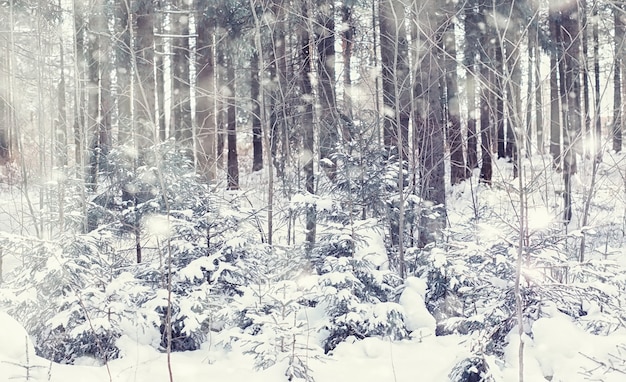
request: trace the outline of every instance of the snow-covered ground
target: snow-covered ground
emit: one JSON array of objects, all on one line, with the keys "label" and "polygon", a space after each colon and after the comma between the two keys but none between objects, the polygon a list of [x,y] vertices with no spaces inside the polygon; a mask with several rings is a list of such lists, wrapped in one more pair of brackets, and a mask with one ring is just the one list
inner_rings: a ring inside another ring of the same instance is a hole
[{"label": "snow-covered ground", "polygon": [[[471,356],[480,339],[469,335],[434,336],[435,321],[424,305],[426,285],[422,279],[408,278],[398,302],[404,310],[406,327],[413,332],[410,339],[395,341],[384,338],[348,339],[326,356],[318,351],[300,356],[317,382],[345,380],[364,382],[399,381],[450,381],[449,373],[458,363]],[[576,321],[547,303],[541,317],[532,323],[532,337],[524,335],[524,376],[526,381],[574,382],[579,381],[626,381],[626,326],[622,323],[609,335],[596,335],[584,330],[584,320],[591,320],[604,314],[598,306],[585,306],[586,316]],[[93,359],[81,358],[73,365],[56,364],[35,355],[34,348],[22,326],[7,314],[0,312],[0,381],[16,381],[163,382],[170,381],[167,355],[126,335],[117,340],[121,357],[102,365]],[[619,230],[626,210],[623,157],[616,155],[606,157],[598,172],[598,185],[586,227],[581,227],[581,213],[590,178],[589,166],[582,166],[575,180],[574,219],[569,229],[589,236],[589,258],[614,258],[620,267],[624,267],[623,238],[609,238],[610,229]],[[510,165],[498,162],[493,188],[467,182],[452,189],[449,195],[448,208],[451,230],[464,230],[473,216],[479,215],[483,218],[475,224],[475,232],[465,232],[475,236],[476,245],[483,245],[499,237],[515,214],[515,185],[510,178]],[[255,369],[253,356],[245,354],[236,346],[228,350],[207,341],[200,350],[172,353],[170,362],[173,380],[179,382],[195,382],[200,380],[261,382],[286,380],[284,361],[261,371]],[[542,170],[542,163],[527,163],[529,194],[529,230],[533,235],[562,224],[559,220],[562,207],[560,174]],[[487,356],[491,377],[494,382],[518,381],[519,337],[515,326],[510,334],[503,359]],[[1,198],[0,231],[16,233],[15,215],[19,213],[19,193],[13,193],[11,198]],[[376,248],[362,255],[380,253],[381,239],[372,234],[367,245]],[[4,272],[19,266],[21,260],[4,256]],[[252,193],[250,205],[261,204],[265,194]],[[385,257],[370,259],[379,266],[385,261]],[[249,184],[262,183],[258,173],[251,176],[256,178]],[[319,327],[318,323],[312,322],[311,327]],[[602,231],[606,237],[595,233]]]}]

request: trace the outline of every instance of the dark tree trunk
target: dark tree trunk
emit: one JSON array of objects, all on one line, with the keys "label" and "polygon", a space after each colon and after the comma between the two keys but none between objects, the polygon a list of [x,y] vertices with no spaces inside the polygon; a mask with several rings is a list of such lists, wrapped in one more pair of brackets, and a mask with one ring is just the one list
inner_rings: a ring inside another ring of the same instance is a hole
[{"label": "dark tree trunk", "polygon": [[[495,135],[491,116],[493,108],[492,102],[496,81],[494,77],[494,70],[491,61],[492,54],[496,48],[491,41],[491,37],[487,30],[482,30],[480,37],[480,46],[481,50],[480,61],[480,75],[481,79],[480,94],[480,120],[481,142],[481,164],[480,181],[485,184],[492,185],[493,165],[493,139]],[[486,25],[485,6],[481,6],[477,22]]]},{"label": "dark tree trunk", "polygon": [[478,2],[475,0],[470,0],[465,5],[465,52],[465,64],[467,68],[466,81],[467,105],[468,110],[467,123],[467,165],[469,170],[478,168],[477,143],[477,118],[476,92],[477,88],[476,77],[476,64],[477,55],[480,54],[479,45],[481,31],[479,27],[480,17],[478,13]]},{"label": "dark tree trunk", "polygon": [[536,132],[538,152],[541,154],[545,154],[544,145],[543,108],[542,86],[541,69],[541,54],[539,54],[539,40],[538,25],[535,31],[536,42],[535,40],[535,67],[533,73],[535,80],[535,104]]},{"label": "dark tree trunk", "polygon": [[556,41],[556,37],[558,34],[558,15],[550,15],[550,26],[551,34],[555,40],[551,48],[550,55],[550,143],[550,154],[552,155],[554,168],[560,169],[561,165],[561,125],[560,120],[561,116],[560,105],[560,94],[558,72],[558,67],[561,60],[560,49]]},{"label": "dark tree trunk", "polygon": [[77,70],[76,76],[78,89],[75,90],[74,111],[74,130],[75,162],[77,165],[79,179],[83,177],[82,171],[81,167],[83,163],[85,145],[85,100],[86,96],[84,82],[85,84],[85,43],[84,39],[85,33],[85,22],[81,3],[76,0],[74,0],[74,32],[76,55],[75,57]]},{"label": "dark tree trunk", "polygon": [[116,49],[116,66],[117,88],[118,131],[118,142],[122,145],[129,144],[131,137],[132,120],[131,111],[131,77],[132,69],[131,65],[132,61],[131,52],[131,35],[130,30],[132,27],[129,23],[128,1],[124,0],[116,0],[116,35],[119,36],[115,45]]},{"label": "dark tree trunk", "polygon": [[420,51],[421,58],[415,71],[414,96],[414,103],[423,107],[416,107],[414,111],[414,121],[419,142],[419,155],[420,195],[423,199],[434,203],[433,212],[438,216],[434,218],[429,214],[423,214],[420,219],[420,228],[418,246],[423,247],[430,243],[435,242],[446,224],[445,198],[444,123],[444,116],[442,108],[442,89],[439,85],[445,76],[445,71],[439,63],[444,59],[440,47],[443,42],[441,31],[445,22],[439,10],[435,0],[425,0],[419,4],[419,11],[417,15],[418,31],[417,39],[424,42],[424,46]]},{"label": "dark tree trunk", "polygon": [[144,1],[137,4],[135,11],[134,18],[136,22],[136,31],[134,44],[135,60],[137,70],[135,74],[134,107],[135,130],[134,130],[136,146],[139,151],[155,143],[155,98],[154,94],[155,87],[154,64],[154,24],[155,16],[153,3],[149,1]]},{"label": "dark tree trunk", "polygon": [[319,134],[320,165],[330,179],[334,179],[336,172],[336,160],[333,155],[336,151],[340,136],[337,129],[339,122],[334,84],[335,78],[335,50],[334,11],[333,0],[324,0],[318,7],[318,21],[314,29],[317,49],[317,69],[319,102],[320,106],[319,115],[320,126],[318,130]]},{"label": "dark tree trunk", "polygon": [[582,73],[583,101],[583,109],[582,114],[584,121],[581,137],[584,136],[585,148],[585,154],[588,158],[593,150],[589,147],[589,143],[592,142],[592,137],[590,111],[591,107],[590,100],[589,83],[588,56],[588,44],[589,27],[587,15],[587,0],[581,0],[580,10],[582,19],[581,21],[582,47],[582,65],[580,65]]},{"label": "dark tree trunk", "polygon": [[[344,66],[343,73],[343,80],[344,90],[343,97],[344,105],[347,115],[352,119],[352,110],[351,87],[352,83],[351,74],[351,69],[352,51],[354,43],[353,39],[354,37],[355,29],[352,18],[352,6],[350,1],[344,1],[342,8],[342,21],[344,30],[342,32],[342,43],[343,65]],[[345,137],[346,132],[342,133]]]},{"label": "dark tree trunk", "polygon": [[251,115],[252,123],[253,162],[252,171],[260,171],[263,167],[263,157],[262,134],[261,116],[260,91],[259,68],[259,54],[255,51],[251,58],[250,79],[251,95],[252,111]]},{"label": "dark tree trunk", "polygon": [[601,102],[600,74],[599,41],[599,31],[598,8],[598,0],[594,0],[593,11],[592,13],[594,22],[593,23],[593,39],[594,61],[594,81],[595,99],[594,122],[594,141],[595,145],[594,150],[596,161],[600,161],[602,156],[601,142],[602,138],[602,134],[600,114]]},{"label": "dark tree trunk", "polygon": [[227,99],[227,148],[228,152],[227,157],[227,188],[230,190],[239,190],[239,171],[238,164],[237,141],[236,105],[235,86],[235,75],[234,60],[232,56],[229,56],[227,60],[227,66],[226,70],[228,87],[230,91],[230,95]]},{"label": "dark tree trunk", "polygon": [[[311,101],[313,91],[311,81],[311,54],[310,49],[311,45],[309,31],[303,26],[300,30],[300,82],[304,110],[302,114],[303,140],[304,159],[303,167],[305,178],[305,190],[311,195],[315,193],[314,184],[315,183],[313,161],[314,163],[314,137],[313,114],[313,105]],[[316,237],[316,210],[314,205],[308,205],[306,212],[306,235],[305,240],[307,251],[310,251],[315,243]],[[303,16],[306,18],[309,12],[306,6],[303,9]]]},{"label": "dark tree trunk", "polygon": [[215,141],[216,130],[214,96],[215,92],[214,81],[213,26],[211,16],[207,8],[209,4],[204,0],[195,0],[194,7],[199,16],[196,22],[196,32],[197,36],[196,45],[196,102],[195,113],[197,126],[196,147],[197,172],[203,180],[209,182],[215,179],[216,150]]},{"label": "dark tree trunk", "polygon": [[[170,136],[171,136],[167,130],[167,125],[165,119],[165,61],[166,37],[162,37],[155,40],[155,47],[156,53],[155,57],[156,93],[157,103],[156,108],[158,113],[156,122],[157,124],[158,138],[159,142],[163,142]],[[159,35],[166,35],[165,25],[166,15],[164,12],[165,8],[164,4],[166,0],[156,0],[157,7],[160,11],[157,15],[157,29]]]},{"label": "dark tree trunk", "polygon": [[622,148],[622,87],[621,82],[622,60],[622,52],[624,41],[624,35],[625,31],[623,17],[624,10],[620,5],[616,3],[613,10],[614,16],[614,26],[615,30],[614,39],[614,52],[613,79],[614,88],[613,131],[613,150],[616,152],[621,152]]},{"label": "dark tree trunk", "polygon": [[495,100],[495,123],[497,135],[497,159],[507,158],[507,144],[505,128],[504,107],[504,99],[505,95],[503,82],[507,79],[502,78],[503,72],[503,56],[501,47],[499,43],[495,48],[495,68],[493,75],[496,76],[494,84],[496,90],[494,94]]},{"label": "dark tree trunk", "polygon": [[187,150],[191,150],[193,146],[193,139],[191,121],[191,97],[189,77],[190,61],[189,26],[189,16],[186,2],[182,0],[177,0],[176,5],[175,12],[171,15],[172,19],[173,32],[176,37],[172,41],[172,48],[173,52],[172,63],[172,116],[171,124],[175,132],[175,136],[181,147]]},{"label": "dark tree trunk", "polygon": [[405,161],[408,157],[408,127],[410,119],[411,103],[411,91],[409,83],[408,44],[404,15],[405,11],[403,6],[391,0],[380,1],[379,17],[383,99],[383,108],[389,112],[384,112],[383,139],[385,148],[390,153],[398,153],[400,158]]},{"label": "dark tree trunk", "polygon": [[446,11],[445,30],[442,37],[442,44],[444,49],[443,58],[445,74],[445,109],[448,143],[450,151],[450,159],[451,167],[450,176],[452,185],[458,184],[466,178],[467,171],[464,154],[462,133],[461,128],[457,72],[456,47],[455,30],[453,17],[456,12],[456,8],[453,2],[449,2],[446,6]]}]

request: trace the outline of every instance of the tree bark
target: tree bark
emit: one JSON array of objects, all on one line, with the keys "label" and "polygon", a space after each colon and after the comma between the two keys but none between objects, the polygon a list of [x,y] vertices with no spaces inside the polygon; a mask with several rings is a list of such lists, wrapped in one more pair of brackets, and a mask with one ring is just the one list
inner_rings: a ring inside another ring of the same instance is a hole
[{"label": "tree bark", "polygon": [[450,176],[452,185],[458,184],[466,178],[467,170],[465,161],[460,116],[460,108],[458,90],[456,47],[455,29],[453,18],[456,12],[456,7],[454,2],[451,1],[446,3],[445,8],[446,15],[444,20],[445,28],[442,38],[442,43],[444,51],[443,56],[443,61],[445,69],[445,108],[448,143],[450,151],[450,161],[451,165]]},{"label": "tree bark", "polygon": [[215,134],[216,130],[214,96],[215,92],[214,85],[214,67],[212,15],[208,13],[206,0],[195,0],[194,7],[198,15],[196,27],[197,40],[196,45],[196,121],[198,125],[196,149],[197,172],[204,181],[209,182],[214,180],[216,176],[215,166],[216,162],[216,155]]},{"label": "tree bark", "polygon": [[622,133],[623,129],[622,124],[622,91],[621,78],[622,52],[624,41],[624,36],[625,30],[623,18],[623,9],[620,5],[616,3],[613,10],[614,16],[614,54],[613,77],[613,81],[614,87],[613,91],[614,95],[613,118],[613,150],[616,152],[621,152],[622,148]]},{"label": "tree bark", "polygon": [[433,219],[431,213],[422,214],[420,225],[419,240],[418,245],[422,247],[436,240],[445,226],[446,219],[445,204],[444,127],[442,104],[442,90],[439,85],[445,74],[439,64],[443,58],[439,47],[442,42],[442,36],[440,31],[444,22],[439,11],[436,0],[423,0],[419,2],[419,12],[415,21],[418,26],[418,33],[417,40],[421,47],[421,59],[417,64],[414,87],[414,121],[420,144],[419,152],[420,194],[423,199],[433,203],[432,212],[437,216]]},{"label": "tree bark", "polygon": [[233,56],[229,54],[226,71],[227,75],[227,83],[229,91],[229,97],[226,98],[227,104],[227,161],[227,190],[239,190],[239,172],[238,163],[237,140],[236,106],[235,79],[235,74],[234,61]]},{"label": "tree bark", "polygon": [[[303,148],[302,163],[305,176],[305,188],[307,193],[311,195],[315,194],[315,190],[314,185],[315,181],[314,172],[314,135],[312,95],[313,91],[311,81],[311,44],[309,30],[303,26],[300,30],[300,82],[302,93],[302,99],[304,103],[302,116],[303,136]],[[314,204],[308,204],[306,211],[306,228],[305,245],[308,252],[310,252],[315,243],[316,237],[316,209]],[[308,3],[305,1],[302,15],[305,20],[309,15]]]},{"label": "tree bark", "polygon": [[189,24],[189,15],[185,0],[177,0],[175,7],[175,12],[171,14],[172,20],[173,33],[176,37],[172,41],[172,48],[173,52],[172,63],[172,119],[171,123],[174,130],[176,139],[180,146],[186,150],[191,150],[193,147],[193,138],[191,122],[191,102],[190,79],[189,75],[190,63]]},{"label": "tree bark", "polygon": [[136,7],[134,15],[136,30],[134,44],[134,58],[136,69],[135,73],[134,92],[134,110],[133,115],[135,123],[134,130],[136,146],[139,152],[144,149],[155,143],[156,134],[155,125],[155,87],[154,64],[154,24],[155,16],[153,3],[149,1],[136,2]]},{"label": "tree bark", "polygon": [[339,122],[334,84],[335,80],[335,37],[334,8],[332,0],[324,0],[318,6],[318,20],[314,27],[317,50],[317,61],[318,91],[320,108],[319,119],[320,125],[318,130],[319,134],[320,166],[331,180],[336,177],[336,160],[333,155],[336,151],[340,136],[337,129]]},{"label": "tree bark", "polygon": [[261,115],[260,92],[259,67],[259,54],[255,51],[252,55],[251,59],[250,76],[251,97],[252,109],[251,113],[252,125],[253,160],[252,171],[260,171],[263,167],[263,156],[262,133]]},{"label": "tree bark", "polygon": [[379,19],[382,78],[384,121],[383,128],[383,139],[385,148],[390,155],[397,154],[401,160],[406,160],[408,156],[408,127],[410,118],[411,98],[409,79],[408,46],[405,19],[405,13],[404,4],[391,0],[382,0],[379,6]]}]

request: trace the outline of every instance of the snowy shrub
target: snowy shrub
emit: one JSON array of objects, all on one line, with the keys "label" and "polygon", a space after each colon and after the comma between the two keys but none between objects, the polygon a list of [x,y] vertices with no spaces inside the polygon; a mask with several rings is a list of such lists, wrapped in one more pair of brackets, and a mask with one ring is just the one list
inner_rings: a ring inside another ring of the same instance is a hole
[{"label": "snowy shrub", "polygon": [[407,337],[408,333],[404,323],[404,313],[402,307],[394,302],[397,298],[397,289],[402,282],[394,273],[375,269],[372,263],[368,261],[345,257],[330,257],[325,258],[319,281],[321,292],[319,303],[326,313],[327,321],[324,328],[327,333],[324,343],[325,352],[331,351],[341,342],[351,335],[359,339],[371,336],[387,337],[396,340]]},{"label": "snowy shrub", "polygon": [[278,246],[257,245],[248,250],[254,250],[253,254],[240,261],[239,267],[245,277],[245,284],[239,287],[240,293],[232,297],[231,304],[237,310],[229,313],[233,329],[224,331],[220,337],[223,344],[228,347],[236,346],[246,353],[254,355],[256,368],[265,369],[279,364],[285,366],[285,374],[289,380],[296,378],[312,381],[305,357],[314,357],[322,351],[308,341],[312,329],[305,313],[312,296],[311,285],[305,283],[300,285],[296,280],[306,276],[308,266],[303,252]]},{"label": "snowy shrub", "polygon": [[144,286],[129,273],[116,271],[125,265],[122,258],[115,256],[109,238],[95,233],[50,242],[35,242],[30,255],[25,258],[25,264],[11,279],[9,286],[14,295],[7,299],[8,311],[21,320],[34,339],[36,349],[39,355],[57,362],[72,363],[77,357],[90,356],[104,361],[116,357],[119,352],[114,341],[131,327],[138,331],[151,332],[159,320],[154,311],[141,308],[152,296],[150,289]]}]

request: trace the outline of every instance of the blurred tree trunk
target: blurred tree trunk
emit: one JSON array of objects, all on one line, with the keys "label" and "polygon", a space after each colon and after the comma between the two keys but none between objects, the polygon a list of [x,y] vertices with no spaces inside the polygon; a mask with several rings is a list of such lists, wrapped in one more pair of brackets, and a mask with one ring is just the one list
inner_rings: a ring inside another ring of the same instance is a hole
[{"label": "blurred tree trunk", "polygon": [[172,25],[172,32],[175,37],[172,40],[172,103],[171,124],[175,132],[175,137],[181,148],[191,151],[193,147],[193,139],[191,121],[191,103],[190,78],[189,74],[190,64],[189,23],[189,10],[185,0],[177,0],[171,13]]},{"label": "blurred tree trunk", "polygon": [[132,62],[131,57],[131,30],[132,26],[129,22],[128,0],[115,0],[116,12],[116,21],[115,25],[116,37],[116,66],[117,88],[118,131],[118,141],[121,146],[129,143],[132,136],[131,93],[132,92],[131,85]]},{"label": "blurred tree trunk", "polygon": [[414,121],[420,144],[419,151],[419,168],[421,183],[420,196],[425,200],[433,203],[432,212],[437,216],[433,219],[431,211],[422,215],[420,224],[419,241],[418,245],[422,247],[436,240],[445,226],[446,219],[445,202],[444,127],[442,104],[442,89],[439,85],[445,74],[441,65],[443,52],[438,48],[442,42],[441,30],[444,22],[438,8],[437,0],[423,0],[418,3],[419,10],[415,21],[418,26],[417,40],[421,55],[416,67],[414,89],[414,104],[417,105],[414,111]]},{"label": "blurred tree trunk", "polygon": [[263,167],[263,156],[262,133],[261,117],[260,90],[259,67],[259,53],[255,50],[252,55],[251,59],[250,76],[251,97],[252,109],[251,113],[252,125],[253,160],[252,171],[260,171]]},{"label": "blurred tree trunk", "polygon": [[[490,61],[495,49],[491,37],[487,28],[483,28],[480,32],[479,45],[480,43],[480,77],[481,81],[480,92],[480,120],[481,142],[481,162],[480,181],[488,185],[492,185],[493,161],[492,157],[493,149],[494,128],[491,117],[494,108],[492,104],[493,96],[495,87],[493,63]],[[485,6],[481,4],[477,17],[477,23],[480,25],[486,25]]]},{"label": "blurred tree trunk", "polygon": [[602,137],[602,125],[600,116],[601,102],[600,71],[600,55],[599,51],[600,47],[599,40],[599,31],[598,8],[598,0],[594,0],[593,8],[592,12],[593,28],[594,75],[595,104],[594,119],[594,139],[595,145],[594,149],[596,161],[600,161],[602,156],[602,147],[601,143]]},{"label": "blurred tree trunk", "polygon": [[216,133],[214,96],[215,92],[214,81],[213,26],[207,3],[203,0],[195,0],[194,8],[198,16],[196,20],[196,32],[197,36],[196,49],[196,123],[198,124],[196,148],[197,171],[203,180],[208,182],[215,179],[216,149],[215,139]]},{"label": "blurred tree trunk", "polygon": [[534,49],[535,67],[533,73],[535,80],[535,101],[536,135],[538,151],[541,155],[545,153],[544,147],[545,143],[544,132],[543,109],[544,111],[542,92],[542,82],[543,80],[541,76],[541,55],[539,49],[539,27],[537,23],[535,27],[534,37],[535,35]]},{"label": "blurred tree trunk", "polygon": [[324,0],[319,2],[317,7],[318,17],[314,27],[317,50],[317,63],[318,91],[320,108],[319,113],[319,119],[320,125],[318,131],[319,135],[320,165],[330,179],[334,179],[336,172],[336,161],[333,156],[340,137],[338,130],[339,120],[337,110],[335,90],[335,37],[334,8],[332,0]]},{"label": "blurred tree trunk", "polygon": [[[315,194],[314,159],[314,134],[313,111],[313,89],[311,81],[311,41],[309,31],[307,27],[303,26],[299,28],[300,52],[300,83],[302,94],[303,110],[301,119],[303,130],[302,136],[303,144],[302,166],[304,171],[306,192],[310,195]],[[305,244],[308,252],[310,252],[316,241],[316,210],[314,204],[309,204],[306,211],[306,229]],[[302,13],[303,18],[306,19],[310,16],[309,4],[306,0],[303,4]]]},{"label": "blurred tree trunk", "polygon": [[226,80],[229,95],[226,99],[227,105],[227,185],[228,190],[239,190],[239,173],[238,164],[237,141],[236,105],[235,77],[234,59],[232,51],[227,55]]},{"label": "blurred tree trunk", "polygon": [[[561,115],[560,107],[558,69],[561,59],[560,50],[556,41],[551,45],[550,58],[550,153],[553,159],[553,167],[557,169],[561,168],[561,125],[560,121]],[[558,13],[553,13],[549,15],[550,31],[551,35],[556,38],[558,31],[558,27],[559,17]]]},{"label": "blurred tree trunk", "polygon": [[408,157],[408,129],[411,107],[411,88],[409,82],[408,44],[406,29],[404,5],[393,0],[382,0],[379,6],[379,18],[383,100],[384,119],[383,132],[383,139],[385,148],[392,157],[395,152],[402,161]]},{"label": "blurred tree trunk", "polygon": [[133,115],[135,123],[134,128],[136,147],[139,152],[144,149],[155,143],[156,134],[155,125],[155,94],[154,55],[154,27],[155,15],[153,2],[150,0],[143,0],[135,3],[134,16],[136,30],[134,42],[134,53],[136,69],[134,83],[134,110]]},{"label": "blurred tree trunk", "polygon": [[476,92],[477,88],[476,77],[476,60],[477,56],[480,52],[479,45],[481,31],[479,25],[480,18],[478,14],[479,6],[477,0],[470,0],[464,5],[465,19],[464,25],[465,29],[464,59],[467,70],[465,87],[466,91],[468,115],[467,118],[467,166],[469,171],[478,167],[477,147],[477,143]]},{"label": "blurred tree trunk", "polygon": [[444,51],[442,55],[445,74],[445,116],[447,132],[447,138],[450,151],[450,178],[451,184],[455,185],[466,179],[467,169],[464,154],[464,145],[461,127],[457,72],[456,44],[454,20],[453,19],[457,11],[455,3],[450,1],[445,4],[445,13],[444,28],[442,39],[442,44]]},{"label": "blurred tree trunk", "polygon": [[624,36],[626,32],[624,24],[624,7],[618,3],[613,4],[614,24],[614,56],[613,73],[614,87],[613,91],[614,95],[613,118],[613,150],[620,153],[622,149],[622,101],[622,90],[621,79],[623,59],[622,55],[623,45],[625,41]]},{"label": "blurred tree trunk", "polygon": [[[352,81],[351,77],[352,61],[352,52],[354,44],[353,37],[354,39],[355,28],[353,24],[352,14],[353,8],[352,2],[344,0],[341,8],[342,14],[342,26],[343,30],[341,33],[342,39],[343,71],[343,82],[344,90],[343,97],[344,107],[349,118],[352,118],[352,110],[351,89]],[[347,135],[344,131],[343,136]]]}]

